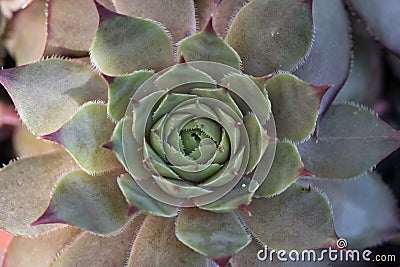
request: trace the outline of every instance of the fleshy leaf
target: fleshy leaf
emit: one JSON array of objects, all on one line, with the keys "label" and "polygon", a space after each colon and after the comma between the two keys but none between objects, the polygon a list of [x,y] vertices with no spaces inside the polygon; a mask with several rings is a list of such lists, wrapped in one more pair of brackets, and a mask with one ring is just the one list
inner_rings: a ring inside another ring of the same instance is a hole
[{"label": "fleshy leaf", "polygon": [[310,85],[294,76],[287,73],[281,73],[267,81],[266,86],[271,102],[273,115],[274,115],[277,133],[277,137],[281,139],[288,138],[294,142],[298,142],[303,140],[310,136],[315,127],[317,119],[319,106],[322,96],[331,85],[319,87]]},{"label": "fleshy leaf", "polygon": [[112,12],[100,4],[96,4],[100,17],[100,23],[91,48],[91,59],[102,72],[108,75],[120,75],[133,72],[133,71],[143,69],[153,69],[157,71],[161,70],[173,64],[173,54],[171,42],[167,34],[161,26],[151,21],[143,19],[130,17]]},{"label": "fleshy leaf", "polygon": [[103,147],[105,148],[112,149],[115,154],[116,157],[119,161],[124,167],[127,170],[127,166],[123,150],[123,146],[122,135],[124,124],[126,120],[126,118],[124,118],[119,121],[114,129],[110,142],[104,144]]},{"label": "fleshy leaf", "polygon": [[14,237],[7,250],[6,261],[4,267],[19,266],[21,267],[26,266],[50,266],[57,254],[75,238],[81,232],[79,229],[72,227],[65,227],[65,228],[46,234],[40,236],[34,239],[26,237],[18,236]]},{"label": "fleshy leaf", "polygon": [[112,82],[109,86],[109,93],[108,113],[113,120],[117,121],[121,119],[124,115],[130,99],[139,87],[149,78],[154,74],[150,71],[136,71],[131,74],[115,77]]},{"label": "fleshy leaf", "polygon": [[249,217],[246,213],[242,217],[242,219],[249,229],[260,241],[271,249],[283,249],[287,251],[294,249],[300,251],[306,249],[326,247],[335,244],[336,236],[334,231],[331,210],[328,202],[321,194],[313,190],[305,188],[296,184],[292,184],[286,191],[279,195],[271,198],[266,198],[254,199],[249,207],[253,217]]},{"label": "fleshy leaf", "polygon": [[140,187],[135,181],[129,174],[122,174],[118,179],[118,183],[121,190],[128,202],[130,206],[130,210],[135,209],[139,212],[150,214],[156,216],[168,217],[172,217],[176,216],[178,211],[177,207],[168,205],[150,196],[144,191]]},{"label": "fleshy leaf", "polygon": [[400,38],[400,28],[395,26],[400,23],[400,18],[398,15],[400,12],[400,3],[395,0],[389,0],[385,1],[373,0],[367,2],[358,0],[349,0],[350,4],[357,14],[364,20],[375,37],[381,42],[390,50],[394,52],[398,55],[400,55],[400,50],[398,41]]},{"label": "fleshy leaf", "polygon": [[205,257],[193,251],[180,242],[175,236],[175,226],[173,218],[163,218],[151,216],[147,216],[147,217],[139,231],[136,239],[133,244],[127,267],[128,266],[132,267],[139,266],[156,266],[160,265],[167,266],[193,266],[200,267],[207,266]]},{"label": "fleshy leaf", "polygon": [[303,165],[299,154],[296,147],[292,144],[288,142],[277,142],[276,147],[274,159],[270,170],[266,178],[256,192],[256,196],[269,197],[282,193],[285,190],[301,176],[303,168]]},{"label": "fleshy leaf", "polygon": [[364,108],[346,104],[339,104],[331,106],[320,126],[317,141],[313,138],[302,144],[297,146],[306,169],[318,177],[325,178],[348,178],[357,176],[367,171],[400,146],[400,133],[378,118],[368,110]]},{"label": "fleshy leaf", "polygon": [[[315,85],[330,84],[335,85],[328,90],[321,103],[320,112],[323,115],[329,107],[346,80],[350,70],[351,54],[351,36],[349,32],[350,24],[347,13],[344,6],[343,1],[320,0],[318,1],[312,1],[313,5],[313,22],[315,26],[315,39],[310,54],[302,65],[295,71],[295,75],[301,79]],[[321,121],[322,116],[320,116],[319,121]]]},{"label": "fleshy leaf", "polygon": [[183,40],[179,43],[178,52],[177,52],[179,56],[183,56],[186,62],[191,61],[211,61],[221,63],[232,67],[238,69],[240,68],[240,59],[237,53],[219,37],[217,35],[212,25],[212,16],[204,30]]},{"label": "fleshy leaf", "polygon": [[15,60],[17,65],[21,65],[29,63],[42,57],[44,51],[46,39],[46,20],[45,9],[46,1],[33,1],[25,8],[20,10],[12,15],[9,24],[9,29],[7,32],[6,46],[9,52]]},{"label": "fleshy leaf", "polygon": [[5,229],[11,233],[18,235],[23,235],[34,236],[46,231],[59,227],[56,225],[49,226],[29,227],[28,225],[41,215],[46,208],[50,199],[50,192],[60,175],[67,170],[73,169],[77,169],[78,167],[73,160],[65,151],[60,152],[56,152],[38,156],[25,158],[11,163],[0,170],[0,187],[3,193],[0,196],[0,228]]},{"label": "fleshy leaf", "polygon": [[149,0],[145,1],[139,0],[113,0],[117,11],[119,13],[134,17],[139,17],[151,19],[161,23],[171,34],[175,43],[182,39],[195,33],[196,31],[196,23],[194,6],[193,1],[181,0]]},{"label": "fleshy leaf", "polygon": [[97,103],[89,103],[82,106],[67,123],[62,126],[59,130],[49,135],[43,136],[41,138],[54,141],[63,145],[76,161],[86,172],[91,174],[96,173],[103,173],[107,171],[114,170],[120,166],[112,151],[111,151],[101,146],[109,141],[115,125],[107,118],[106,105]]},{"label": "fleshy leaf", "polygon": [[210,193],[211,191],[208,190],[188,183],[189,182],[177,180],[164,178],[156,176],[152,176],[157,184],[158,184],[160,188],[169,194],[180,198],[189,198],[196,197]]},{"label": "fleshy leaf", "polygon": [[176,221],[176,235],[179,240],[192,249],[214,260],[219,260],[229,258],[249,244],[251,239],[250,238],[237,218],[233,213],[215,213],[201,210],[194,208],[189,209],[182,209]]},{"label": "fleshy leaf", "polygon": [[29,130],[38,135],[42,135],[51,133],[59,129],[72,115],[82,104],[91,100],[107,100],[107,85],[104,79],[90,67],[82,65],[78,63],[52,58],[40,62],[11,69],[4,69],[0,71],[0,81],[8,91],[14,103],[23,122]]},{"label": "fleshy leaf", "polygon": [[326,194],[329,201],[332,206],[335,228],[339,236],[346,239],[349,248],[362,248],[374,246],[390,239],[400,228],[400,222],[399,209],[396,205],[396,201],[390,191],[378,176],[371,173],[368,173],[355,179],[343,180],[313,179],[309,178],[304,180],[304,184],[310,184],[320,189]]},{"label": "fleshy leaf", "polygon": [[277,70],[289,70],[295,67],[307,54],[311,46],[313,33],[313,29],[311,13],[311,1],[289,0],[252,0],[239,11],[232,23],[226,37],[226,41],[233,49],[237,51],[242,61],[245,72],[252,75],[259,76],[265,75]]},{"label": "fleshy leaf", "polygon": [[124,266],[131,247],[132,241],[136,236],[137,230],[143,222],[144,218],[143,216],[136,216],[125,229],[116,235],[104,237],[95,235],[88,232],[82,234],[71,244],[64,249],[59,256],[53,263],[52,266],[56,267],[73,266],[97,266],[101,267],[112,266]]},{"label": "fleshy leaf", "polygon": [[120,191],[116,179],[117,174],[113,173],[99,176],[92,176],[82,171],[74,171],[63,176],[57,184],[48,208],[40,218],[35,221],[32,225],[37,225],[51,223],[67,223],[92,232],[100,234],[107,234],[118,231],[124,226],[127,221],[128,207],[124,197]]},{"label": "fleshy leaf", "polygon": [[238,210],[244,208],[250,204],[253,193],[249,189],[250,181],[247,177],[243,177],[241,181],[238,182],[236,186],[223,197],[207,205],[199,206],[200,209],[206,210],[214,212],[230,212]]},{"label": "fleshy leaf", "polygon": [[95,6],[94,1],[80,0],[71,1],[57,0],[49,0],[47,3],[47,40],[44,55],[46,56],[55,55],[60,55],[72,57],[76,57],[87,56],[93,38],[96,32],[99,19]]}]

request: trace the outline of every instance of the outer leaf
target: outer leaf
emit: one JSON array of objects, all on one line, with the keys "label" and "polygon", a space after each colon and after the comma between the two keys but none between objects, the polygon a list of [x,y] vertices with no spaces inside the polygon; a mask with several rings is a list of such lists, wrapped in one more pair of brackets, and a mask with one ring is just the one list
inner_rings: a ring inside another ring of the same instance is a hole
[{"label": "outer leaf", "polygon": [[169,217],[173,217],[177,215],[178,211],[178,207],[168,205],[150,196],[144,191],[139,187],[132,177],[128,174],[122,174],[118,179],[118,183],[121,190],[128,202],[130,206],[130,211],[135,211],[142,212],[156,216]]},{"label": "outer leaf", "polygon": [[350,26],[350,22],[342,1],[319,0],[313,2],[313,20],[315,28],[315,39],[310,54],[302,65],[295,72],[296,76],[312,84],[320,85],[329,83],[334,85],[326,94],[321,102],[320,113],[324,114],[329,107],[346,80],[350,70],[351,52],[351,37],[349,32]]},{"label": "outer leaf", "polygon": [[60,266],[62,267],[67,266],[96,266],[100,267],[117,266],[124,266],[128,254],[132,243],[136,236],[137,230],[143,222],[143,216],[139,216],[134,218],[126,228],[117,235],[106,237],[97,236],[87,232],[84,233],[69,246],[64,249],[64,250],[52,265],[53,267]]},{"label": "outer leaf", "polygon": [[[9,23],[9,29],[7,33],[7,37],[6,46],[9,52],[15,60],[17,65],[21,65],[29,63],[42,57],[44,51],[46,39],[46,22],[45,7],[46,1],[40,0],[34,1],[24,9],[19,10],[18,12],[14,13]],[[0,4],[2,4],[10,1],[2,1]],[[3,8],[1,12],[4,12]]]},{"label": "outer leaf", "polygon": [[108,109],[108,113],[113,120],[117,121],[121,119],[124,115],[126,111],[130,99],[136,91],[147,79],[153,75],[153,72],[149,71],[138,71],[131,74],[115,77],[109,87],[108,95],[109,95]]},{"label": "outer leaf", "polygon": [[42,136],[41,138],[54,141],[63,145],[76,161],[86,172],[91,174],[96,173],[103,173],[107,171],[114,170],[120,166],[112,151],[111,151],[101,146],[109,141],[115,125],[107,118],[106,104],[88,103],[80,108],[68,122],[61,127],[58,131],[46,136]]},{"label": "outer leaf", "polygon": [[400,49],[398,43],[399,38],[400,40],[400,31],[399,27],[395,27],[400,23],[400,18],[398,15],[400,12],[400,4],[398,1],[394,0],[381,1],[377,0],[368,1],[368,2],[357,0],[349,0],[350,4],[361,18],[366,22],[369,27],[370,31],[374,34],[376,38],[384,44],[388,48],[400,56]]},{"label": "outer leaf", "polygon": [[17,266],[21,267],[42,266],[49,266],[53,261],[58,253],[66,246],[80,233],[79,229],[71,227],[67,227],[51,233],[42,235],[34,239],[20,236],[14,237],[7,250],[7,254],[4,267],[8,267]]},{"label": "outer leaf", "polygon": [[392,128],[369,111],[364,108],[345,104],[338,104],[332,106],[328,111],[320,127],[318,140],[311,139],[306,142],[298,146],[301,157],[306,168],[318,177],[329,178],[346,178],[358,176],[372,167],[400,146],[400,133]]},{"label": "outer leaf", "polygon": [[212,61],[228,65],[239,70],[240,66],[240,59],[238,55],[235,50],[234,50],[221,39],[217,35],[212,25],[212,17],[211,17],[205,29],[201,32],[191,36],[185,39],[179,43],[178,52],[177,52],[179,56],[183,56],[186,61]]},{"label": "outer leaf", "polygon": [[64,123],[68,120],[71,116],[82,104],[91,100],[107,100],[107,85],[104,79],[91,68],[74,62],[54,58],[45,60],[40,62],[11,69],[5,69],[0,71],[0,81],[10,94],[22,120],[29,130],[38,135],[44,135],[56,131]]},{"label": "outer leaf", "polygon": [[54,54],[73,57],[78,56],[76,57],[88,55],[89,48],[96,31],[99,19],[95,6],[94,1],[80,0],[71,1],[57,0],[49,0],[47,4],[47,40],[44,55],[54,55]]},{"label": "outer leaf", "polygon": [[272,112],[274,116],[278,138],[288,138],[293,141],[298,142],[303,140],[308,137],[313,132],[317,119],[319,104],[323,95],[330,86],[316,87],[308,84],[300,80],[294,76],[286,73],[282,73],[275,76],[266,83],[266,88],[268,92],[272,107]]},{"label": "outer leaf", "polygon": [[206,266],[206,258],[190,249],[180,242],[175,236],[175,228],[174,219],[170,219],[148,216],[139,231],[136,239],[133,245],[129,259],[128,266],[179,266],[196,266],[201,267]]},{"label": "outer leaf", "polygon": [[74,171],[63,176],[56,186],[49,206],[42,216],[31,225],[36,225],[50,223],[67,223],[100,234],[108,234],[120,230],[127,221],[128,206],[124,198],[119,189],[115,178],[117,174],[111,174],[99,176],[91,176],[82,171]]},{"label": "outer leaf", "polygon": [[303,165],[299,154],[296,147],[292,144],[288,142],[277,142],[275,154],[272,166],[266,178],[256,192],[256,195],[264,197],[270,197],[281,193],[289,187],[293,183],[299,178],[302,173],[303,169]]},{"label": "outer leaf", "polygon": [[119,75],[129,73],[141,69],[153,69],[157,71],[161,70],[173,64],[173,55],[171,42],[167,34],[162,27],[151,21],[117,14],[105,8],[99,4],[96,5],[100,16],[100,24],[91,48],[91,59],[102,72],[108,75]]},{"label": "outer leaf", "polygon": [[176,42],[196,32],[196,23],[194,6],[193,1],[181,0],[149,0],[145,1],[139,0],[113,0],[118,13],[121,13],[129,16],[147,18],[160,22],[170,31],[174,41]]},{"label": "outer leaf", "polygon": [[242,249],[249,244],[250,238],[236,217],[231,213],[214,213],[193,208],[181,210],[176,222],[176,235],[179,240],[192,249],[214,260],[218,261],[229,258],[234,254]]},{"label": "outer leaf", "polygon": [[242,60],[244,69],[246,73],[257,76],[262,76],[279,69],[284,70],[289,70],[296,66],[306,55],[310,48],[312,40],[313,30],[310,1],[288,0],[252,0],[239,11],[232,23],[226,37],[227,43],[233,47],[238,53]]},{"label": "outer leaf", "polygon": [[384,241],[389,240],[400,228],[400,222],[399,209],[391,192],[378,176],[371,173],[368,173],[358,178],[344,181],[340,180],[314,179],[305,179],[304,182],[320,188],[327,196],[332,206],[335,228],[339,236],[346,239],[349,248],[363,248],[377,245]]},{"label": "outer leaf", "polygon": [[336,237],[333,226],[333,221],[329,204],[323,196],[317,192],[294,184],[284,192],[276,197],[268,198],[253,199],[249,207],[253,216],[251,217],[244,215],[242,219],[249,229],[257,238],[271,249],[283,249],[287,251],[294,249],[299,250],[325,247],[333,244]]},{"label": "outer leaf", "polygon": [[49,193],[55,184],[58,177],[65,171],[78,167],[70,156],[65,152],[55,152],[49,154],[22,159],[12,163],[0,170],[0,186],[2,193],[0,196],[0,228],[3,228],[12,233],[18,235],[23,235],[34,236],[46,231],[59,227],[56,225],[49,226],[29,227],[28,225],[41,215],[46,208],[50,197]]}]

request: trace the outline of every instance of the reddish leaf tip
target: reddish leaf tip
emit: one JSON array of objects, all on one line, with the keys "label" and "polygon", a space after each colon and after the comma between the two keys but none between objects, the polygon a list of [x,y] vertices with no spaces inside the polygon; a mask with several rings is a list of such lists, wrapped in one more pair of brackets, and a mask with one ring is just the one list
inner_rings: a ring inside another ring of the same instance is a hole
[{"label": "reddish leaf tip", "polygon": [[43,224],[58,223],[66,223],[65,221],[61,220],[56,217],[56,213],[51,209],[51,206],[49,206],[45,212],[35,221],[30,224],[30,226],[35,226]]},{"label": "reddish leaf tip", "polygon": [[102,147],[108,149],[112,150],[113,146],[113,145],[112,141],[110,141],[102,145]]},{"label": "reddish leaf tip", "polygon": [[187,62],[186,61],[183,55],[180,55],[178,62],[179,64],[183,64]]},{"label": "reddish leaf tip", "polygon": [[217,259],[211,259],[220,267],[226,267],[228,264],[231,257],[230,255],[229,257],[225,257]]},{"label": "reddish leaf tip", "polygon": [[306,176],[311,177],[315,177],[315,175],[303,167],[303,168],[300,169],[299,174],[299,175],[303,177]]},{"label": "reddish leaf tip", "polygon": [[208,22],[203,30],[205,32],[211,34],[216,35],[216,32],[213,26],[213,15],[211,15],[208,21]]},{"label": "reddish leaf tip", "polygon": [[55,132],[47,135],[40,136],[39,138],[43,140],[47,140],[52,141],[57,143],[61,143],[61,139],[60,132],[59,130]]},{"label": "reddish leaf tip", "polygon": [[248,205],[246,204],[241,204],[238,208],[238,209],[243,211],[247,213],[250,218],[252,215],[251,211]]},{"label": "reddish leaf tip", "polygon": [[113,82],[116,77],[105,75],[107,74],[102,74],[102,75],[106,81],[110,84],[113,83]]},{"label": "reddish leaf tip", "polygon": [[111,11],[101,4],[96,0],[94,0],[95,5],[99,15],[100,20],[100,24],[103,21],[110,19],[116,16],[117,16],[117,14]]},{"label": "reddish leaf tip", "polygon": [[128,216],[130,216],[137,213],[138,211],[139,213],[139,210],[136,206],[132,205],[129,207],[128,214]]},{"label": "reddish leaf tip", "polygon": [[327,85],[317,86],[311,85],[311,86],[314,90],[316,95],[320,100],[321,102],[322,98],[329,89],[335,85],[331,84],[325,84]]},{"label": "reddish leaf tip", "polygon": [[270,74],[260,77],[255,78],[261,82],[265,82],[264,83],[266,82],[274,76],[271,74]]}]

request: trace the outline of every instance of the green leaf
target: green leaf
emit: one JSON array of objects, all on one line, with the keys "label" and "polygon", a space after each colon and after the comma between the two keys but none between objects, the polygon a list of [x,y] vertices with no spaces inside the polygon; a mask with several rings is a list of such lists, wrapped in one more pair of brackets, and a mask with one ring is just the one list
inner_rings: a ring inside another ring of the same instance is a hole
[{"label": "green leaf", "polygon": [[104,79],[90,67],[82,65],[78,63],[52,58],[40,62],[11,69],[5,69],[0,71],[0,81],[10,94],[22,120],[29,130],[38,135],[42,135],[51,133],[59,129],[74,113],[82,104],[91,100],[107,100],[107,85]]},{"label": "green leaf", "polygon": [[313,30],[310,1],[290,0],[252,0],[242,8],[240,10],[234,19],[226,36],[226,41],[233,49],[237,51],[242,60],[244,69],[246,73],[257,76],[262,76],[277,70],[289,70],[293,68],[307,55],[312,43]]},{"label": "green leaf", "polygon": [[108,75],[120,75],[133,72],[133,71],[143,69],[153,69],[157,71],[161,70],[173,64],[173,54],[171,42],[167,34],[162,27],[152,21],[138,18],[129,17],[115,13],[98,4],[97,7],[100,18],[100,23],[91,48],[91,59],[102,72]]},{"label": "green leaf", "polygon": [[286,73],[281,73],[268,80],[266,86],[272,106],[272,112],[274,116],[278,138],[282,139],[287,138],[295,142],[299,142],[307,138],[314,130],[317,120],[319,104],[323,95],[330,86],[330,85],[319,87],[312,86],[290,74]]},{"label": "green leaf", "polygon": [[185,39],[180,42],[178,49],[177,54],[184,57],[185,61],[211,61],[216,62],[230,66],[239,70],[240,66],[240,59],[238,55],[235,50],[234,50],[219,37],[217,35],[212,25],[212,18],[210,18],[209,22],[204,30]]},{"label": "green leaf", "polygon": [[130,210],[138,210],[136,211],[156,216],[167,217],[173,217],[177,215],[178,211],[177,207],[166,204],[150,196],[141,188],[137,184],[133,178],[128,174],[122,174],[118,179],[118,183],[121,190],[128,202],[130,206]]},{"label": "green leaf", "polygon": [[192,208],[190,209],[182,209],[176,221],[176,235],[179,240],[192,249],[214,260],[219,260],[229,258],[249,244],[251,239],[250,238],[239,221],[233,213],[215,213]]},{"label": "green leaf", "polygon": [[299,178],[302,173],[303,169],[303,165],[299,154],[296,147],[289,142],[277,142],[275,154],[272,166],[266,178],[256,192],[256,196],[269,197],[274,196],[280,194]]},{"label": "green leaf", "polygon": [[319,129],[318,140],[312,139],[297,146],[306,169],[318,177],[325,178],[348,178],[357,176],[367,171],[400,146],[400,133],[381,120],[367,109],[353,105],[343,104],[332,105],[326,114]]},{"label": "green leaf", "polygon": [[149,0],[145,1],[139,0],[113,0],[117,11],[119,13],[134,17],[139,17],[151,19],[161,23],[172,35],[174,42],[176,42],[196,32],[196,26],[195,9],[193,1],[181,0]]},{"label": "green leaf", "polygon": [[93,1],[81,0],[74,1],[54,0],[49,0],[47,3],[47,24],[47,38],[44,56],[59,55],[73,57],[77,57],[88,56],[91,43],[97,29],[99,18]]},{"label": "green leaf", "polygon": [[356,248],[360,249],[377,245],[390,239],[400,228],[399,209],[391,191],[379,177],[372,173],[368,173],[355,179],[344,180],[312,179],[302,179],[305,184],[310,184],[322,190],[327,196],[332,207],[336,231],[340,237],[345,238],[348,244],[348,248]]},{"label": "green leaf", "polygon": [[20,266],[20,267],[27,266],[50,266],[50,265],[63,248],[70,244],[81,232],[79,229],[72,227],[65,227],[59,230],[41,235],[34,239],[26,237],[20,236],[13,237],[12,241],[7,249],[6,263],[3,267]]},{"label": "green leaf", "polygon": [[29,63],[42,58],[46,41],[46,17],[45,10],[46,1],[32,1],[29,5],[17,12],[13,13],[7,28],[7,41],[6,46],[8,51],[15,61],[18,66]]},{"label": "green leaf", "polygon": [[11,233],[17,235],[22,235],[35,236],[43,232],[59,227],[59,225],[32,227],[28,226],[44,212],[50,199],[50,192],[60,175],[67,170],[78,169],[78,167],[70,156],[65,151],[59,151],[43,155],[25,158],[11,163],[0,170],[0,187],[1,191],[0,198],[0,228],[5,229]]},{"label": "green leaf", "polygon": [[207,266],[205,257],[193,251],[180,242],[175,236],[175,226],[173,218],[164,218],[149,216],[148,215],[139,231],[136,239],[132,247],[128,263],[128,267],[143,266],[157,266],[161,265],[166,266],[189,266],[200,267]]},{"label": "green leaf", "polygon": [[342,87],[346,80],[350,70],[350,64],[352,55],[351,50],[352,46],[350,30],[350,22],[343,1],[319,0],[317,1],[312,1],[313,5],[312,7],[313,21],[315,28],[315,36],[310,54],[305,61],[294,74],[303,80],[316,85],[329,84],[333,84],[332,88],[329,89],[323,98],[320,109],[320,115],[326,112],[338,92]]},{"label": "green leaf", "polygon": [[108,113],[113,120],[116,121],[120,120],[125,114],[127,108],[131,97],[132,97],[138,88],[149,78],[153,75],[153,71],[136,71],[128,75],[124,75],[120,76],[114,78],[112,82],[110,83],[108,92],[109,100],[107,108],[108,108]]},{"label": "green leaf", "polygon": [[400,55],[400,49],[398,43],[400,36],[400,31],[399,27],[395,27],[400,23],[400,18],[398,15],[400,12],[400,3],[395,0],[390,0],[382,1],[376,0],[366,1],[368,2],[357,0],[350,0],[349,2],[354,10],[365,22],[375,37],[384,45],[390,50]]},{"label": "green leaf", "polygon": [[69,121],[65,124],[57,131],[49,135],[43,136],[40,138],[54,141],[63,145],[81,167],[89,174],[103,173],[108,171],[117,169],[119,166],[118,162],[113,153],[113,152],[101,146],[109,141],[113,131],[114,125],[107,117],[106,105],[97,103],[87,103],[80,108]]},{"label": "green leaf", "polygon": [[191,198],[201,196],[213,192],[206,189],[191,184],[185,181],[170,179],[165,178],[156,176],[153,176],[154,180],[162,190],[171,195],[176,197],[183,198]]},{"label": "green leaf", "polygon": [[136,216],[125,229],[116,235],[104,237],[85,232],[82,234],[71,244],[64,249],[51,266],[55,267],[74,266],[96,266],[100,267],[117,266],[123,266],[126,262],[126,258],[130,251],[132,242],[136,236],[137,230],[143,222],[145,216]]},{"label": "green leaf", "polygon": [[331,210],[328,202],[321,194],[316,191],[294,184],[280,195],[270,198],[253,199],[249,207],[252,214],[250,218],[246,213],[241,218],[251,232],[264,244],[270,249],[278,250],[283,249],[287,251],[294,249],[300,251],[306,249],[312,249],[330,246],[335,244],[336,236],[334,231]]},{"label": "green leaf", "polygon": [[230,212],[242,209],[249,205],[252,197],[254,193],[249,190],[250,183],[250,179],[247,177],[243,177],[236,185],[234,188],[225,195],[219,199],[206,205],[199,206],[200,209],[206,210],[214,212]]},{"label": "green leaf", "polygon": [[51,201],[47,209],[39,219],[35,221],[32,225],[37,225],[51,223],[67,223],[98,234],[109,234],[120,230],[127,223],[128,206],[122,193],[120,191],[116,179],[117,174],[113,173],[99,176],[92,176],[82,171],[74,171],[63,176],[56,185]]}]

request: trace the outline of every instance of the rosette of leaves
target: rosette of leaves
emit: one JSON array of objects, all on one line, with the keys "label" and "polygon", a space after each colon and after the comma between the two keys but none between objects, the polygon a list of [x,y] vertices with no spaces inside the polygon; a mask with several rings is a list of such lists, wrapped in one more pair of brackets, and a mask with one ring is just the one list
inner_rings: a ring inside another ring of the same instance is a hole
[{"label": "rosette of leaves", "polygon": [[[197,9],[192,1],[114,1],[115,12],[96,2],[82,1],[82,9],[73,14],[89,10],[99,17],[90,46],[90,58],[94,68],[81,63],[89,55],[87,43],[55,38],[62,16],[56,7],[76,9],[64,1],[48,1],[48,34],[43,55],[57,54],[81,59],[50,58],[0,72],[0,80],[9,93],[24,124],[36,136],[59,144],[63,148],[48,153],[20,158],[0,170],[0,227],[16,235],[7,254],[5,265],[100,266],[196,266],[219,265],[248,266],[258,263],[256,256],[261,244],[273,249],[298,250],[334,247],[338,236],[348,239],[350,246],[359,247],[373,245],[388,239],[399,229],[398,211],[390,193],[378,177],[366,172],[400,145],[400,134],[368,110],[354,104],[324,104],[327,111],[318,128],[318,138],[311,137],[316,127],[321,100],[325,94],[333,96],[346,78],[350,56],[346,14],[341,1],[258,0],[246,1],[196,1]],[[343,58],[344,64],[326,67],[321,59],[339,57]],[[338,25],[321,19],[328,13],[342,16]],[[79,29],[86,34],[92,30],[89,23]],[[330,50],[323,46],[331,43],[331,38],[338,38]],[[196,12],[202,29],[196,33]],[[340,75],[326,73],[327,69],[338,71]],[[346,220],[348,211],[358,215]],[[310,77],[315,78],[317,86],[309,84]],[[233,19],[225,35],[224,31],[233,14]],[[367,192],[373,192],[369,200],[364,199]],[[294,70],[306,82],[293,75]],[[372,215],[380,219],[364,219]]]}]

